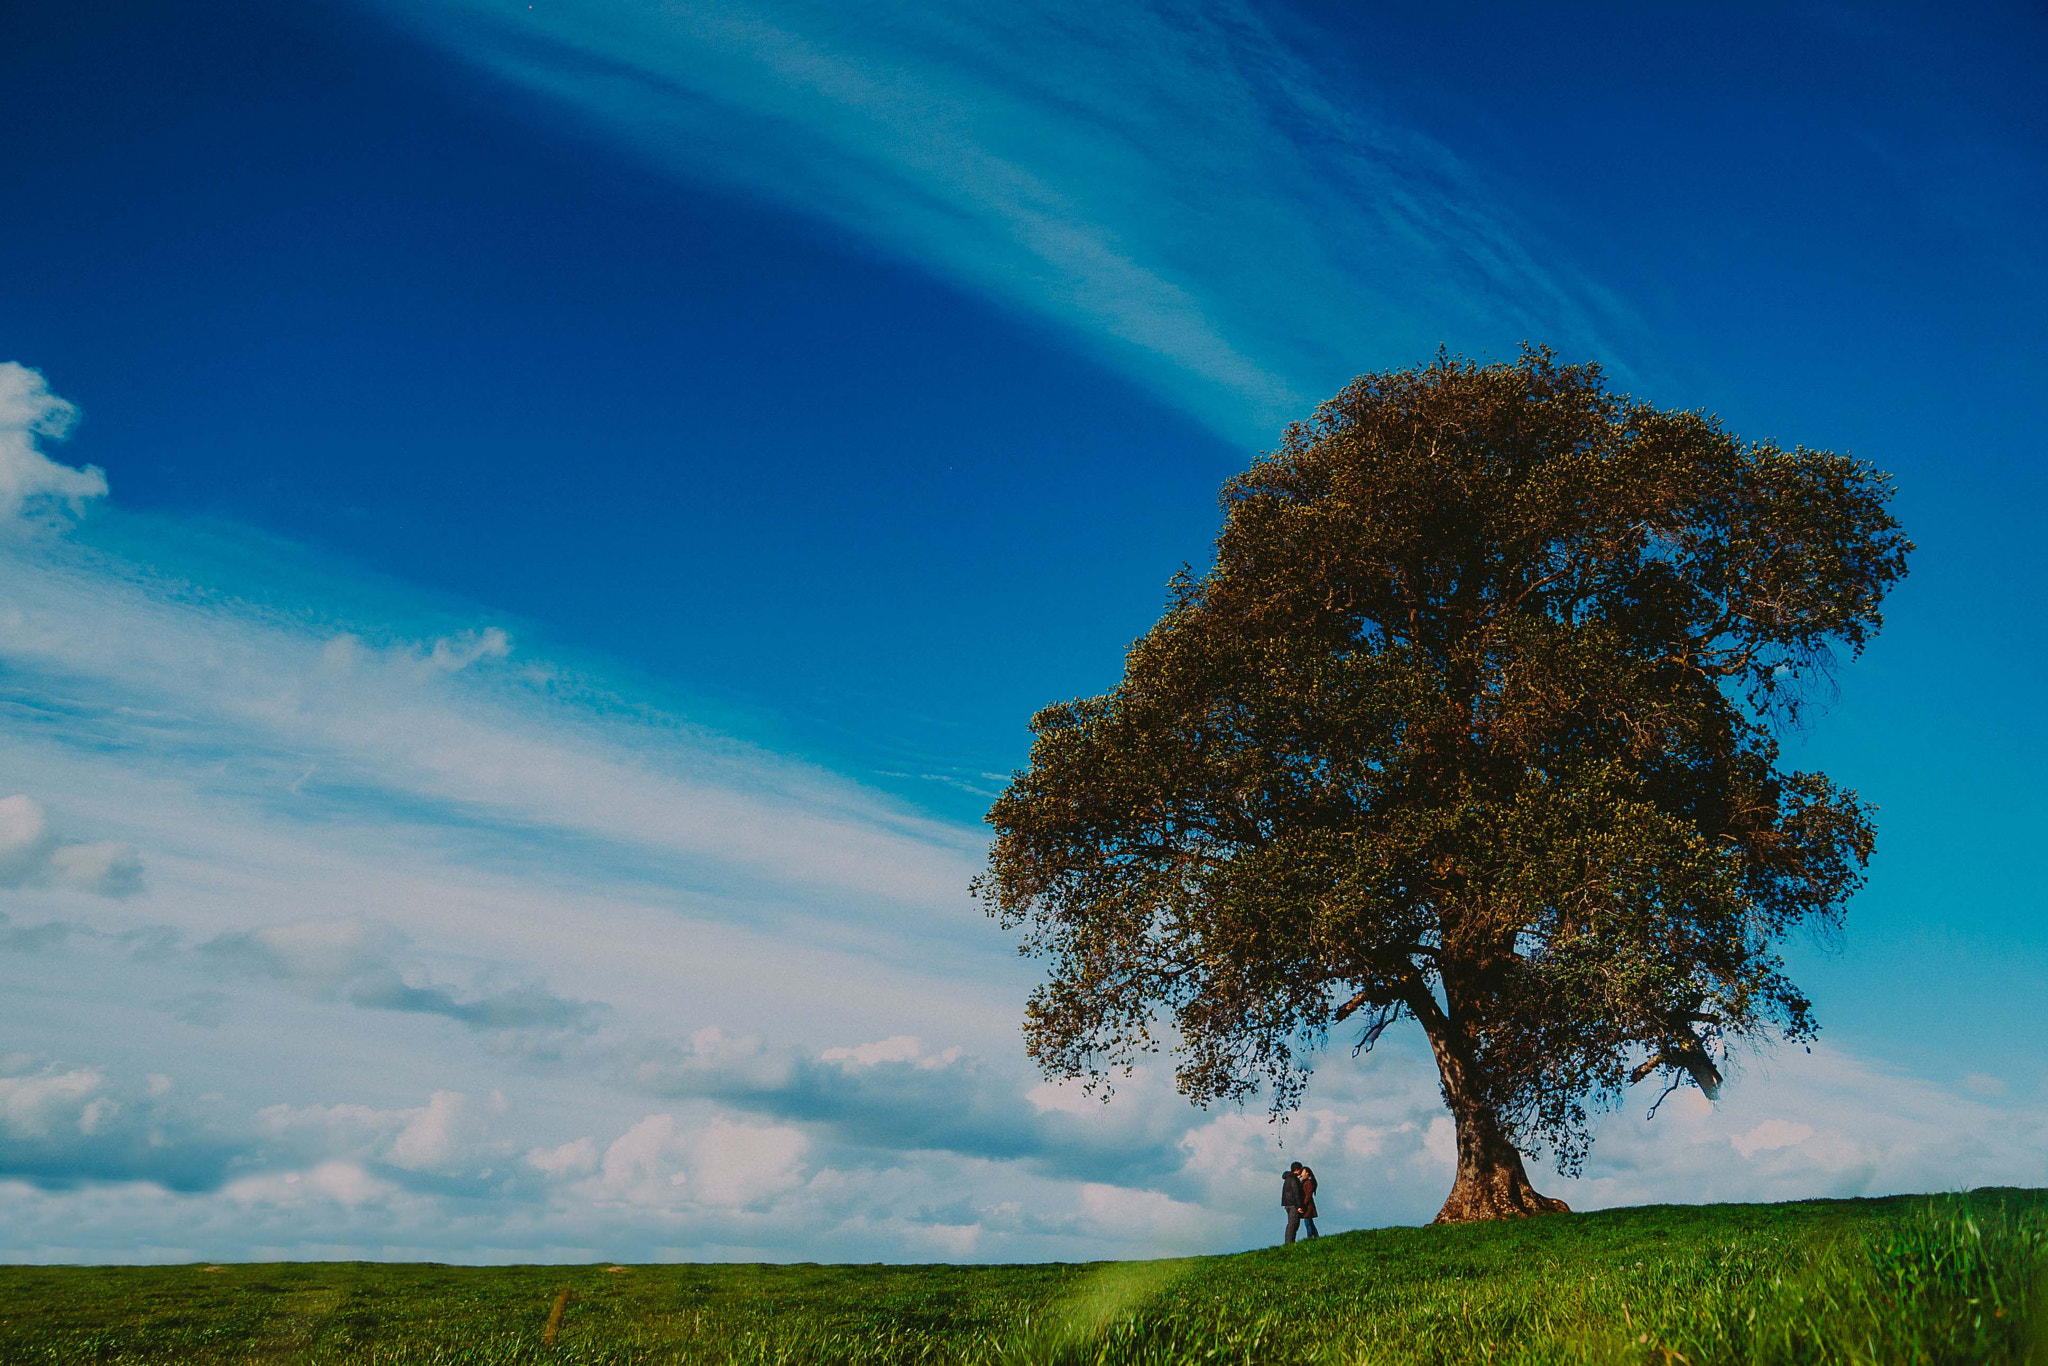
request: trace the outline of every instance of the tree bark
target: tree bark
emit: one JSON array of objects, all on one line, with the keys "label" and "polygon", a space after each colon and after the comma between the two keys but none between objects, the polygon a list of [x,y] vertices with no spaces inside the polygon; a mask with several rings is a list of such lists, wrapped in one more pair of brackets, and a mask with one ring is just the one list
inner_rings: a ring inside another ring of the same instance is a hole
[{"label": "tree bark", "polygon": [[1439,1067],[1443,1093],[1455,1123],[1457,1168],[1452,1190],[1433,1223],[1444,1224],[1527,1217],[1570,1211],[1566,1202],[1537,1193],[1528,1179],[1521,1154],[1504,1132],[1495,1111],[1480,1085],[1466,1049],[1460,1047],[1453,1024],[1426,993],[1410,1007],[1424,1026]]},{"label": "tree bark", "polygon": [[1433,1223],[1442,1224],[1472,1222],[1570,1212],[1566,1202],[1540,1194],[1531,1186],[1519,1150],[1502,1134],[1496,1117],[1485,1104],[1451,1102],[1456,1126],[1457,1168],[1452,1190]]}]

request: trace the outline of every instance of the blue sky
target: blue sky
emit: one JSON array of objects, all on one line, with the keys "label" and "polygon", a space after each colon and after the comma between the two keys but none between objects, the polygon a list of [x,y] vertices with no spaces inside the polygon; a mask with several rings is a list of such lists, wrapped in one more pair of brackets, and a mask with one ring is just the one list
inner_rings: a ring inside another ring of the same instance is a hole
[{"label": "blue sky", "polygon": [[1020,1259],[1227,1249],[1267,1240],[1277,1140],[1316,1164],[1340,1226],[1424,1220],[1448,1187],[1447,1122],[1414,1039],[1355,1064],[1339,1049],[1284,1132],[1254,1113],[1192,1111],[1149,1074],[1099,1108],[1032,1076],[1015,1031],[1030,971],[967,900],[987,800],[1022,757],[1035,707],[1108,686],[1178,565],[1207,557],[1219,483],[1355,372],[1547,341],[1657,403],[1714,410],[1744,435],[1850,450],[1894,472],[1918,556],[1881,637],[1793,750],[1880,805],[1880,851],[1839,953],[1793,949],[1826,1031],[1816,1050],[1750,1057],[1722,1100],[1615,1114],[1582,1180],[1541,1183],[1579,1205],[2048,1183],[2048,1082],[2035,1007],[2048,966],[2041,894],[2044,306],[2048,22],[2029,7],[1471,10],[1326,6],[627,4],[621,0],[152,6],[107,1],[12,16],[0,63],[7,203],[0,238],[0,1227],[16,1260],[312,1256]]}]

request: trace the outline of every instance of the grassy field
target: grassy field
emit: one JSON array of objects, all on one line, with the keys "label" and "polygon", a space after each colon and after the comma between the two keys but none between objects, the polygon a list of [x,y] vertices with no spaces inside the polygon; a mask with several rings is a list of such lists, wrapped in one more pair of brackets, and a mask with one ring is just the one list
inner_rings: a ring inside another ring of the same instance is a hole
[{"label": "grassy field", "polygon": [[1497,1226],[1368,1231],[1233,1256],[1155,1262],[1025,1266],[611,1266],[464,1268],[434,1265],[290,1264],[116,1268],[0,1268],[0,1361],[47,1363],[943,1363],[1030,1364],[1615,1362],[1638,1363],[2048,1363],[2048,1191],[1986,1190],[1967,1196],[1753,1206],[1647,1207]]}]

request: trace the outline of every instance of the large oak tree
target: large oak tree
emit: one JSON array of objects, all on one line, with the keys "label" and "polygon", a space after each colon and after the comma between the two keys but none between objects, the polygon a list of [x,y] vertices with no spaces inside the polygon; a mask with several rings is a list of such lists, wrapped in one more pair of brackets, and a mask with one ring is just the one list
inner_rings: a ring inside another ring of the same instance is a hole
[{"label": "large oak tree", "polygon": [[1351,1017],[1363,1048],[1404,1017],[1426,1033],[1457,1130],[1457,1173],[1441,1222],[1563,1210],[1529,1185],[1521,1153],[1547,1148],[1566,1173],[1584,1161],[1590,1111],[1649,1075],[1715,1092],[1730,1042],[1813,1035],[1811,1004],[1787,977],[1776,946],[1797,926],[1832,934],[1873,847],[1869,807],[1819,774],[1781,771],[1775,735],[1841,651],[1860,652],[1911,549],[1888,510],[1889,478],[1845,455],[1742,441],[1705,414],[1662,411],[1607,391],[1600,370],[1530,349],[1511,365],[1455,361],[1359,378],[1226,487],[1214,568],[1175,577],[1164,618],[1132,647],[1114,691],[1041,711],[1030,760],[988,814],[997,835],[977,894],[1050,970],[1026,1008],[1027,1047],[1048,1076],[1103,1082],[1169,1042],[1181,1090],[1199,1104],[1269,1092],[1277,1110],[1296,1104],[1330,1028]]}]

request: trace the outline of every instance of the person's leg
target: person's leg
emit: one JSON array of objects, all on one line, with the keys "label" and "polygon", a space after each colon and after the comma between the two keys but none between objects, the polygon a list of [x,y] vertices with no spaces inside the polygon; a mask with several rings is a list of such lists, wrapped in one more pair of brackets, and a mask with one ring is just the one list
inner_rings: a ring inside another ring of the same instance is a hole
[{"label": "person's leg", "polygon": [[1305,1229],[1305,1236],[1309,1239],[1316,1239],[1319,1235],[1313,1217],[1304,1217],[1303,1222]]},{"label": "person's leg", "polygon": [[1287,1222],[1285,1234],[1285,1243],[1292,1246],[1296,1241],[1300,1220],[1300,1214],[1298,1209],[1290,1207],[1287,1211]]}]

